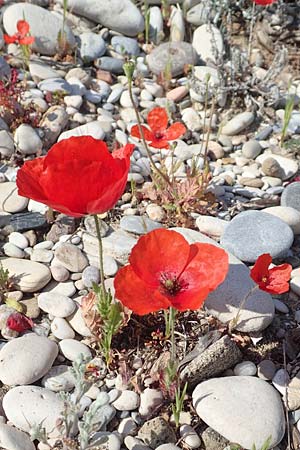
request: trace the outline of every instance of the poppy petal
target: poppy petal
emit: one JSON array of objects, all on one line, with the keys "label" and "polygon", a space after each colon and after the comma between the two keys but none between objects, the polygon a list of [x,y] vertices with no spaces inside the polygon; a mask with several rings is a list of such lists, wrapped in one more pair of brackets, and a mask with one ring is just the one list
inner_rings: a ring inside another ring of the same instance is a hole
[{"label": "poppy petal", "polygon": [[150,143],[150,145],[154,148],[162,149],[166,149],[170,148],[169,142],[163,138],[161,139],[156,139],[152,137],[152,139]]},{"label": "poppy petal", "polygon": [[257,259],[253,267],[250,272],[250,275],[253,280],[258,284],[260,284],[263,278],[268,276],[269,272],[269,267],[272,262],[272,256],[269,254],[261,254]]},{"label": "poppy petal", "polygon": [[115,158],[119,159],[130,158],[130,157],[132,154],[135,147],[135,145],[133,144],[126,144],[125,146],[115,150],[112,153],[112,157]]},{"label": "poppy petal", "polygon": [[157,107],[150,111],[147,117],[147,122],[149,126],[154,133],[157,132],[163,132],[167,129],[168,121],[168,116],[166,111],[165,108]]},{"label": "poppy petal", "polygon": [[22,45],[29,45],[33,44],[34,40],[35,42],[35,37],[33,36],[26,36],[19,39],[19,44]]},{"label": "poppy petal", "polygon": [[24,20],[19,20],[17,23],[17,29],[21,36],[22,37],[24,37],[28,32],[29,34],[30,27],[28,22]]},{"label": "poppy petal", "polygon": [[275,3],[275,0],[254,0],[255,3],[259,5],[264,6],[269,5]]},{"label": "poppy petal", "polygon": [[115,296],[125,306],[130,309],[135,313],[139,315],[143,315],[169,307],[170,303],[167,298],[162,295],[153,288],[140,279],[133,270],[131,266],[127,265],[119,270],[114,280]]},{"label": "poppy petal", "polygon": [[[143,125],[141,125],[141,127],[143,131],[145,140],[148,141],[150,141],[155,138],[154,134],[147,128]],[[142,137],[140,133],[139,126],[137,125],[133,125],[131,128],[130,132],[131,136],[137,138],[141,139]]]},{"label": "poppy petal", "polygon": [[266,287],[270,293],[277,294],[281,294],[287,292],[289,289],[289,281],[291,277],[292,267],[290,264],[283,264],[272,268],[269,272],[268,281]]},{"label": "poppy petal", "polygon": [[190,253],[188,263],[179,278],[180,284],[182,288],[174,297],[171,304],[177,309],[183,311],[189,309],[196,309],[200,308],[210,292],[216,289],[225,279],[229,269],[228,255],[225,250],[210,244],[196,243],[190,245]]},{"label": "poppy petal", "polygon": [[26,330],[31,329],[34,325],[33,321],[29,318],[18,312],[14,313],[12,313],[8,318],[6,322],[7,327],[12,330],[19,332],[22,332]]},{"label": "poppy petal", "polygon": [[3,37],[6,44],[8,44],[15,43],[18,39],[16,35],[8,36],[10,35],[4,34]]},{"label": "poppy petal", "polygon": [[133,248],[130,256],[129,261],[135,273],[146,283],[154,287],[159,287],[162,274],[172,277],[176,277],[182,272],[188,261],[190,250],[190,246],[183,236],[175,231],[162,229],[158,229],[152,231],[141,237]]},{"label": "poppy petal", "polygon": [[30,161],[26,161],[20,170],[18,170],[17,175],[16,183],[18,188],[18,195],[25,197],[30,198],[39,202],[45,203],[47,197],[40,183],[43,171],[45,157],[39,157]]},{"label": "poppy petal", "polygon": [[164,138],[167,140],[173,140],[177,139],[183,135],[184,135],[186,131],[186,127],[182,124],[178,122],[177,122],[173,124],[166,130],[164,134]]}]

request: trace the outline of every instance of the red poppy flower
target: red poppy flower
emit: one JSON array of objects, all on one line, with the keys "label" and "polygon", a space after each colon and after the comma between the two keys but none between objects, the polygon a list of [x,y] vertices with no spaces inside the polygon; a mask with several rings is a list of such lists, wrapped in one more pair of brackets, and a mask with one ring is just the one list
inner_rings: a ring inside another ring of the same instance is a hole
[{"label": "red poppy flower", "polygon": [[26,330],[31,329],[34,325],[33,321],[29,318],[22,314],[18,312],[14,313],[12,313],[8,318],[6,324],[9,329],[19,332],[22,332]]},{"label": "red poppy flower", "polygon": [[135,145],[129,144],[111,153],[104,142],[88,136],[80,136],[66,139],[54,144],[46,156],[27,161],[18,172],[17,177],[18,194],[43,203],[54,209],[70,216],[79,217],[89,214],[97,214],[105,212],[113,207],[125,189],[130,163],[130,157]]},{"label": "red poppy flower", "polygon": [[4,34],[4,41],[8,44],[12,43],[16,43],[22,45],[30,45],[34,42],[35,38],[32,36],[26,36],[29,32],[30,31],[30,27],[27,21],[23,20],[19,20],[17,23],[17,28],[18,32],[11,36]]},{"label": "red poppy flower", "polygon": [[276,0],[254,0],[255,3],[262,6],[265,6],[275,3]]},{"label": "red poppy flower", "polygon": [[222,249],[210,244],[195,243],[190,245],[181,234],[171,230],[159,229],[151,232],[140,238],[138,242],[134,247],[129,258],[130,264],[120,269],[115,277],[114,284],[116,297],[127,307],[137,314],[141,315],[167,308],[171,306],[181,311],[197,309],[202,305],[209,293],[225,280],[228,269],[228,257],[226,252]]},{"label": "red poppy flower", "polygon": [[[166,110],[163,108],[157,107],[150,111],[147,117],[147,122],[150,128],[150,130],[146,127],[142,125],[144,136],[146,141],[150,141],[150,146],[157,148],[169,148],[169,141],[177,139],[183,135],[186,131],[185,126],[181,123],[177,122],[173,124],[168,128],[168,116]],[[141,137],[138,125],[134,125],[131,129],[131,136],[142,139]]]},{"label": "red poppy flower", "polygon": [[272,258],[270,254],[261,254],[258,258],[250,272],[251,277],[258,285],[260,289],[265,291],[271,294],[281,294],[287,292],[289,289],[289,281],[291,276],[292,266],[289,264],[284,264],[268,269],[272,261]]}]

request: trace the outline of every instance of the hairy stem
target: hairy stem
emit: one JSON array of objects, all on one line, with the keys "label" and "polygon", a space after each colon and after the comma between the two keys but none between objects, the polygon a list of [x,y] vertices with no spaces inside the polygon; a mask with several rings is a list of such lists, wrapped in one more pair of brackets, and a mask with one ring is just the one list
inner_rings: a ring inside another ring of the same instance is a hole
[{"label": "hairy stem", "polygon": [[100,273],[100,277],[103,294],[106,296],[107,294],[105,286],[104,267],[103,256],[103,252],[102,239],[100,229],[100,225],[98,216],[95,214],[93,215],[94,219],[96,228],[96,232],[98,241],[99,251],[99,257]]}]

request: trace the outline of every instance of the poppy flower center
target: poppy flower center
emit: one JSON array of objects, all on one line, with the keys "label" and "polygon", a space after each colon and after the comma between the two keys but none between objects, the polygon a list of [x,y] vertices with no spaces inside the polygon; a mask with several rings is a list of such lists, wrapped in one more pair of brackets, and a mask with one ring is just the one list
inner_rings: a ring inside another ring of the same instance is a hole
[{"label": "poppy flower center", "polygon": [[268,279],[268,278],[269,277],[265,276],[261,278],[263,279],[261,280],[263,283],[267,283]]},{"label": "poppy flower center", "polygon": [[156,139],[162,139],[164,135],[163,136],[163,132],[159,131],[156,131],[154,134]]},{"label": "poppy flower center", "polygon": [[167,274],[161,274],[160,285],[162,293],[168,295],[175,296],[179,291],[183,289],[183,287],[179,280],[174,276],[173,277]]}]

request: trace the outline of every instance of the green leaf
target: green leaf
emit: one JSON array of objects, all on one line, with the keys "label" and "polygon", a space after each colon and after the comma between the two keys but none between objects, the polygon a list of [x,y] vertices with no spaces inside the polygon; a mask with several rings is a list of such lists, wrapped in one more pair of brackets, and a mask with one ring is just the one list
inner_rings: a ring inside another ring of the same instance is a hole
[{"label": "green leaf", "polygon": [[23,312],[23,305],[18,302],[18,301],[11,297],[9,297],[4,299],[6,305],[12,308],[21,313]]}]

